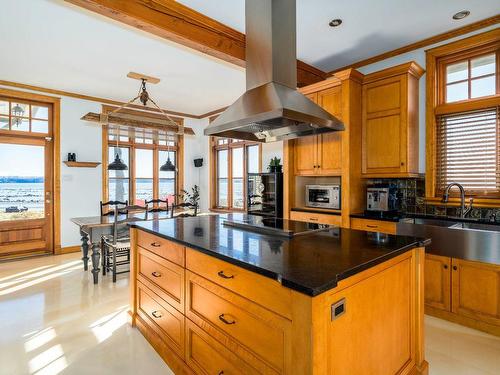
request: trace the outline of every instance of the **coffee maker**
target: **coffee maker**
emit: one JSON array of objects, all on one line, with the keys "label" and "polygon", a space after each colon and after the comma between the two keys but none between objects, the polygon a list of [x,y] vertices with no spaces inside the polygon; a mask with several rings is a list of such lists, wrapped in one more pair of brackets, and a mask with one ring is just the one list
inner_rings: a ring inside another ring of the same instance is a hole
[{"label": "coffee maker", "polygon": [[392,215],[398,213],[398,207],[397,188],[395,185],[383,184],[375,184],[367,186],[367,213],[381,216]]}]

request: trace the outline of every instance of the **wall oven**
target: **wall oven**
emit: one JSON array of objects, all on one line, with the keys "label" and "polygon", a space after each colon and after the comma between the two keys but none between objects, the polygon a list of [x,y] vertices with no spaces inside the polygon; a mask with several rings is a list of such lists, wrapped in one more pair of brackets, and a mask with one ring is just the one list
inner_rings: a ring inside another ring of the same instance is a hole
[{"label": "wall oven", "polygon": [[333,209],[340,209],[340,185],[306,185],[305,204],[307,207],[311,207]]}]

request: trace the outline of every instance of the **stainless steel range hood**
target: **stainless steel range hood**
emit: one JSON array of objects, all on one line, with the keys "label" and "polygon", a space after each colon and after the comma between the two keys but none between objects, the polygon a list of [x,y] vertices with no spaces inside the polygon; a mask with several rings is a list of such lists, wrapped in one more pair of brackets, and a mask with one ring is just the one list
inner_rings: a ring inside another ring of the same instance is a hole
[{"label": "stainless steel range hood", "polygon": [[296,50],[296,0],[246,0],[246,92],[205,129],[204,134],[209,135],[264,142],[271,142],[327,132],[344,130],[343,123],[300,93],[296,89],[297,81]]}]

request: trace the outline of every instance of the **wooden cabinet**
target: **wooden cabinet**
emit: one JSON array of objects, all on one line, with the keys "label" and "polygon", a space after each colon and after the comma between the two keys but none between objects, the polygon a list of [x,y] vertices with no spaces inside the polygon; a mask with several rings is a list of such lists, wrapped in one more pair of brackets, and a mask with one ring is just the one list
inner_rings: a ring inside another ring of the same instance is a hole
[{"label": "wooden cabinet", "polygon": [[342,226],[342,217],[339,215],[325,214],[308,212],[296,211],[290,211],[290,219],[292,220],[308,222],[312,223],[327,224],[337,226]]},{"label": "wooden cabinet", "polygon": [[424,294],[426,313],[435,316],[500,336],[500,266],[496,265],[426,254],[425,267],[425,290]]},{"label": "wooden cabinet", "polygon": [[[131,228],[131,310],[132,322],[176,374],[286,374],[316,375],[330,373],[402,374],[423,372],[427,367],[424,360],[421,328],[423,319],[420,293],[423,248],[414,249],[339,282],[338,287],[313,297],[282,286],[282,281],[265,277],[232,264],[145,232]],[[185,260],[183,268],[157,254],[159,247],[171,253],[159,252],[170,258]],[[181,291],[178,290],[178,267],[182,268]],[[179,298],[183,299],[184,309],[179,310],[177,304]],[[165,280],[160,282],[153,274],[165,276]],[[364,353],[360,361],[359,353]]]},{"label": "wooden cabinet", "polygon": [[417,175],[419,171],[418,164],[418,150],[419,146],[418,131],[418,80],[425,71],[415,63],[411,62],[370,74],[365,76],[363,82],[362,131],[362,172],[365,177],[407,177]]},{"label": "wooden cabinet", "polygon": [[452,259],[452,312],[457,314],[500,326],[500,266],[457,259]]},{"label": "wooden cabinet", "polygon": [[357,218],[351,218],[351,223],[350,225],[351,229],[361,230],[365,231],[374,232],[378,232],[390,234],[396,234],[396,223],[387,221],[369,219]]},{"label": "wooden cabinet", "polygon": [[450,310],[451,302],[451,295],[450,291],[451,283],[451,259],[448,257],[439,256],[430,254],[426,254],[425,265],[425,283],[424,296],[426,305],[445,310]]},{"label": "wooden cabinet", "polygon": [[[295,140],[295,158],[294,162],[296,175],[340,175],[342,167],[342,132],[332,132],[325,134],[299,138]],[[308,97],[336,117],[341,118],[342,107],[341,86],[336,86],[325,90],[307,95]]]}]

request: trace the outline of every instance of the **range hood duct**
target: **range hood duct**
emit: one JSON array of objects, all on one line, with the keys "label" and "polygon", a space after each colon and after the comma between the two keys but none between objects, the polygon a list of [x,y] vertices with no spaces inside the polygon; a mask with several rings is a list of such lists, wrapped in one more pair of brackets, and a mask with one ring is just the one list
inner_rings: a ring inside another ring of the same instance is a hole
[{"label": "range hood duct", "polygon": [[263,142],[270,142],[296,138],[309,135],[344,130],[344,124],[338,119],[297,91],[296,34],[296,0],[246,0],[246,92],[205,129],[204,134],[210,136],[216,136]]}]

